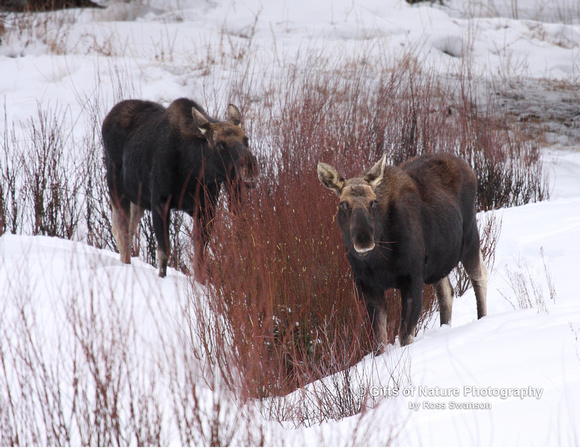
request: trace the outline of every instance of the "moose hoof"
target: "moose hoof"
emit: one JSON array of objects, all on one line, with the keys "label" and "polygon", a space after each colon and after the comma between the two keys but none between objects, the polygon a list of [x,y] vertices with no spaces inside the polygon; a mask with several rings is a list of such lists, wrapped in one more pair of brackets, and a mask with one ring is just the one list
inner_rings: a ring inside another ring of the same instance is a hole
[{"label": "moose hoof", "polygon": [[375,350],[373,351],[373,355],[375,356],[379,356],[385,353],[386,347],[386,343],[379,343]]},{"label": "moose hoof", "polygon": [[414,337],[411,335],[405,335],[407,336],[403,336],[400,340],[401,347],[406,346],[414,342]]}]

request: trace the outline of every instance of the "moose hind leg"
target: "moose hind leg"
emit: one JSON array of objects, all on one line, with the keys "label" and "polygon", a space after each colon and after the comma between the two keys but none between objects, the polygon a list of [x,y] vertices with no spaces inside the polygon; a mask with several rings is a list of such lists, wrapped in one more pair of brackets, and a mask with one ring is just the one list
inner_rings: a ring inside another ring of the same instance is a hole
[{"label": "moose hind leg", "polygon": [[480,250],[479,250],[476,256],[472,259],[463,261],[463,264],[473,286],[476,298],[477,306],[478,319],[486,316],[487,312],[486,298],[487,294],[487,282],[488,272],[483,260],[483,256]]},{"label": "moose hind leg", "polygon": [[440,311],[440,324],[445,325],[450,323],[452,315],[453,289],[449,280],[448,275],[434,285]]},{"label": "moose hind leg", "polygon": [[160,202],[158,206],[154,206],[152,210],[152,216],[154,231],[157,241],[157,259],[159,270],[159,277],[165,277],[166,275],[170,251],[169,226],[170,224],[169,199],[164,202]]},{"label": "moose hind leg", "polygon": [[121,263],[130,264],[131,260],[131,241],[129,227],[129,213],[130,213],[128,201],[124,200],[119,201],[115,199],[111,200],[112,218],[112,232],[117,244],[120,255]]},{"label": "moose hind leg", "polygon": [[129,236],[131,243],[135,235],[141,219],[142,219],[144,213],[144,209],[138,205],[131,202],[130,207],[130,215],[129,232],[130,236]]}]

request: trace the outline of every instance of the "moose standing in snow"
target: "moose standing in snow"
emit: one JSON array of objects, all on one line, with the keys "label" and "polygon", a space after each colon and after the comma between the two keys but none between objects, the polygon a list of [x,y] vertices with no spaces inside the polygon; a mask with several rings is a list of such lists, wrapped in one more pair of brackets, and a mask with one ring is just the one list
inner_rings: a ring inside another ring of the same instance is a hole
[{"label": "moose standing in snow", "polygon": [[105,119],[102,128],[108,185],[112,209],[112,226],[122,262],[130,264],[132,238],[145,209],[151,210],[154,230],[158,245],[157,253],[160,277],[165,277],[170,247],[169,236],[170,210],[175,209],[183,210],[195,218],[196,234],[194,241],[196,279],[204,281],[204,256],[215,214],[215,208],[221,188],[225,185],[231,204],[238,202],[241,184],[253,185],[259,174],[259,167],[256,159],[248,149],[248,139],[241,127],[241,115],[237,107],[229,104],[227,121],[222,122],[209,117],[201,107],[191,100],[182,98],[175,101],[165,108],[156,103],[138,100],[125,100],[114,106]]},{"label": "moose standing in snow", "polygon": [[321,183],[339,196],[338,221],[358,292],[364,299],[377,343],[377,351],[381,351],[387,342],[385,289],[394,288],[401,290],[402,306],[399,339],[402,346],[412,343],[422,307],[423,284],[434,284],[440,310],[441,325],[450,323],[454,293],[447,274],[461,261],[475,289],[478,319],[486,315],[487,269],[483,263],[475,214],[476,178],[470,167],[462,160],[450,154],[427,154],[407,161],[396,167],[387,165],[385,156],[363,176],[346,180],[332,167],[323,163],[318,164],[318,175]]}]

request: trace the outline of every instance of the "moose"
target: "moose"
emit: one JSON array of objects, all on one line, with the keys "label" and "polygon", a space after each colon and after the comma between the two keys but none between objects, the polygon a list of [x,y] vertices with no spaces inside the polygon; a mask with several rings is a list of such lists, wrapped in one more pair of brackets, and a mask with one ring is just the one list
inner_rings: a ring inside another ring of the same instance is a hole
[{"label": "moose", "polygon": [[385,290],[392,288],[400,289],[402,302],[399,338],[402,347],[413,342],[421,310],[424,284],[434,284],[440,311],[440,322],[443,326],[451,321],[453,290],[447,274],[461,261],[474,288],[476,298],[478,319],[486,316],[487,272],[479,245],[479,237],[475,212],[475,202],[477,187],[475,174],[466,162],[450,153],[420,155],[397,166],[387,165],[386,153],[366,174],[346,180],[330,165],[319,162],[317,171],[320,182],[340,197],[337,219],[353,274],[358,295],[364,299],[378,353],[384,349],[387,343]]},{"label": "moose", "polygon": [[194,250],[196,279],[204,281],[205,253],[211,231],[218,199],[222,186],[226,188],[231,206],[238,203],[242,186],[253,186],[259,175],[259,164],[249,149],[248,139],[241,127],[241,113],[237,107],[230,104],[227,109],[228,119],[224,122],[211,118],[197,103],[185,98],[173,101],[167,108],[153,102],[140,100],[125,100],[114,106],[104,120],[102,127],[107,181],[112,211],[112,231],[123,263],[130,264],[132,240],[145,209],[151,211],[154,231],[157,242],[157,257],[160,277],[166,276],[170,243],[169,238],[170,210],[176,209],[184,211],[194,218],[195,226]]}]

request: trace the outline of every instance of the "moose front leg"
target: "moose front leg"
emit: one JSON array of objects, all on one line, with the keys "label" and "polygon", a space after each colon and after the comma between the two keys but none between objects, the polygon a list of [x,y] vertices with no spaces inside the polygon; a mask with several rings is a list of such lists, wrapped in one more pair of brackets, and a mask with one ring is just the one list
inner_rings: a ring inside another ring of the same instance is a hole
[{"label": "moose front leg", "polygon": [[210,185],[206,189],[205,195],[201,198],[198,206],[195,211],[195,217],[194,257],[194,275],[197,282],[204,284],[207,282],[208,275],[206,261],[206,250],[210,239],[211,233],[214,223],[216,211],[216,205],[220,190],[219,186]]},{"label": "moose front leg", "polygon": [[153,207],[152,211],[154,232],[157,240],[157,257],[159,272],[159,277],[165,277],[167,271],[168,259],[170,251],[169,226],[169,209],[169,199],[158,203],[158,205]]},{"label": "moose front leg", "polygon": [[362,284],[357,283],[357,289],[359,296],[363,298],[366,306],[367,312],[371,326],[373,344],[375,345],[374,350],[375,354],[381,354],[384,350],[388,342],[386,304],[384,294],[384,290],[369,288]]},{"label": "moose front leg", "polygon": [[401,297],[402,301],[401,314],[401,323],[399,331],[399,338],[401,346],[405,346],[410,344],[413,342],[416,331],[418,320],[422,309],[423,291],[423,285],[422,281],[415,279],[409,279],[401,288]]},{"label": "moose front leg", "polygon": [[238,214],[241,206],[242,184],[240,180],[235,180],[227,183],[225,189],[228,194],[228,208],[230,212],[234,215]]}]

